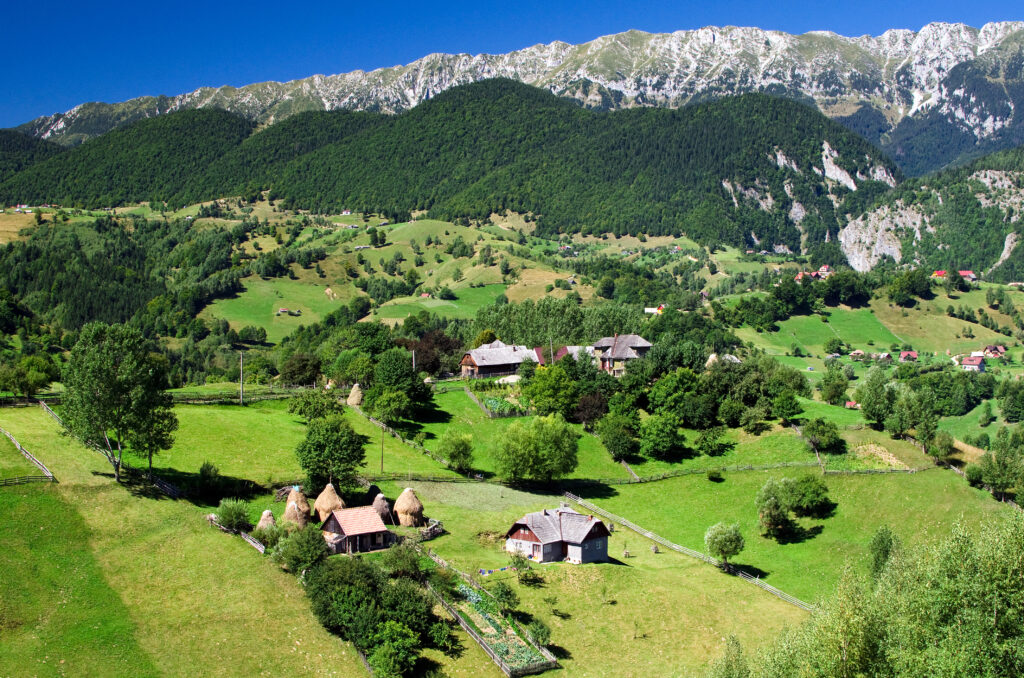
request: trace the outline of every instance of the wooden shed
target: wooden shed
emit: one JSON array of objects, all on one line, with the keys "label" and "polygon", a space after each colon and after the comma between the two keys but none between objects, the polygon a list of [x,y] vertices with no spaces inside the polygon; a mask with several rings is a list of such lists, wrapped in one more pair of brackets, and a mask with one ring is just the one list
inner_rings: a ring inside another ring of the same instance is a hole
[{"label": "wooden shed", "polygon": [[389,547],[392,541],[392,535],[387,529],[376,510],[371,506],[334,510],[320,526],[331,553],[353,553],[379,550]]}]

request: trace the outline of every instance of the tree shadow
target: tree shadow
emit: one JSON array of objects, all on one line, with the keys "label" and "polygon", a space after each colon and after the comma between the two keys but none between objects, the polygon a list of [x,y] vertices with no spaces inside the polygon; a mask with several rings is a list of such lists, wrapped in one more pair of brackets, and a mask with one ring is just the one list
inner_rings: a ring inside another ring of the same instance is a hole
[{"label": "tree shadow", "polygon": [[[144,474],[127,473],[122,471],[121,476],[120,485],[127,489],[130,494],[135,497],[156,500],[166,500],[172,498],[165,494],[149,481],[148,477]],[[92,471],[92,475],[106,478],[113,480],[115,476],[113,472]]]},{"label": "tree shadow", "polygon": [[818,519],[825,519],[833,517],[835,514],[838,504],[830,499],[825,499],[820,505],[809,511],[798,514],[802,517],[808,517]]},{"label": "tree shadow", "polygon": [[731,574],[735,574],[738,572],[742,572],[748,575],[756,578],[763,579],[769,576],[770,572],[764,570],[755,566],[751,565],[733,563],[729,563],[729,568],[727,571]]},{"label": "tree shadow", "polygon": [[546,647],[558,660],[567,660],[572,658],[572,654],[567,649],[555,644],[548,644]]},{"label": "tree shadow", "polygon": [[212,482],[204,478],[197,472],[188,472],[170,468],[154,469],[156,475],[182,490],[184,499],[199,507],[216,507],[222,499],[231,498],[249,501],[262,494],[266,494],[270,489],[249,479],[220,475]]},{"label": "tree shadow", "polygon": [[823,526],[817,525],[807,528],[800,525],[796,524],[776,537],[776,540],[780,545],[801,543],[814,538],[823,532]]},{"label": "tree shadow", "polygon": [[425,678],[428,676],[442,675],[443,666],[441,663],[427,657],[419,656],[416,660],[410,675],[419,678]]}]

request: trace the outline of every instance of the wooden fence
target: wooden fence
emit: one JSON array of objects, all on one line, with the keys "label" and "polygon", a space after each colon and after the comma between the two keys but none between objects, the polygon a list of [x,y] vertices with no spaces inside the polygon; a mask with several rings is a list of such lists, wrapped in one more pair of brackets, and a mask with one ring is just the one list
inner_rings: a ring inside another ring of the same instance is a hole
[{"label": "wooden fence", "polygon": [[216,518],[213,513],[208,516],[209,523],[222,531],[231,534],[236,534],[260,553],[264,555],[266,546],[246,532],[230,529],[221,524]]},{"label": "wooden fence", "polygon": [[[712,557],[700,552],[671,542],[658,535],[638,526],[619,516],[611,513],[567,491],[564,496],[571,501],[589,510],[599,514],[665,547],[722,569],[723,563]],[[757,578],[735,568],[727,567],[728,571],[772,594],[784,601],[805,610],[809,611],[813,609],[811,605],[764,582]]]},{"label": "wooden fence", "polygon": [[[176,499],[181,498],[184,494],[180,488],[155,475],[150,476],[149,471],[133,466],[122,458],[120,465],[122,471],[135,476],[149,479],[156,488],[169,497]],[[43,401],[39,401],[39,406],[70,434],[74,435],[62,419]],[[107,452],[93,442],[84,440],[75,436],[82,444],[107,457]]]},{"label": "wooden fence", "polygon": [[512,418],[530,416],[530,412],[526,410],[519,410],[508,412],[496,412],[489,409],[467,386],[463,388],[468,397],[491,419],[502,418]]},{"label": "wooden fence", "polygon": [[25,484],[35,482],[57,482],[51,471],[38,459],[22,446],[12,434],[1,427],[0,432],[10,440],[16,449],[39,469],[42,471],[42,475],[27,475],[4,479],[0,480],[0,486],[7,486]]}]

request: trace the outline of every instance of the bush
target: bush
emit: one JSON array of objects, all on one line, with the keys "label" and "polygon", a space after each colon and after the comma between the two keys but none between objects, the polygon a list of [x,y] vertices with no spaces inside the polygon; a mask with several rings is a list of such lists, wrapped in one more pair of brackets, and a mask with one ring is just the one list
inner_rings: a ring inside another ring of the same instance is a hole
[{"label": "bush", "polygon": [[209,501],[215,500],[222,488],[223,480],[220,474],[218,467],[209,461],[204,461],[199,470],[197,485],[197,490],[200,498]]},{"label": "bush", "polygon": [[706,475],[708,480],[714,482],[723,482],[723,477],[721,471],[714,469],[707,469]]},{"label": "bush", "polygon": [[286,534],[285,530],[280,525],[274,525],[267,528],[256,529],[250,535],[264,545],[266,551],[273,551],[279,544]]},{"label": "bush", "polygon": [[808,474],[798,479],[792,486],[790,504],[794,513],[798,516],[820,516],[829,510],[832,504],[828,496],[828,489],[822,478]]},{"label": "bush", "polygon": [[966,479],[971,486],[980,487],[983,483],[983,470],[980,465],[971,463],[973,464],[968,464],[964,470]]},{"label": "bush", "polygon": [[538,645],[547,646],[550,642],[550,630],[548,626],[538,619],[535,619],[528,624],[527,629],[530,634]]},{"label": "bush", "polygon": [[248,507],[246,502],[234,499],[224,499],[220,503],[215,513],[218,522],[226,528],[235,531],[241,531],[247,529],[250,525],[248,518]]},{"label": "bush", "polygon": [[282,541],[276,555],[290,572],[298,574],[325,560],[328,554],[327,546],[321,531],[318,526],[311,524],[296,532]]}]

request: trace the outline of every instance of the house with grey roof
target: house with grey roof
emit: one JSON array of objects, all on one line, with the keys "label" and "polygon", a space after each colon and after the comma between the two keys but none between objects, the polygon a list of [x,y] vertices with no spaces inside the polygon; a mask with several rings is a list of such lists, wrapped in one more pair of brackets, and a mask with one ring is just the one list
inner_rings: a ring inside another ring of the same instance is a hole
[{"label": "house with grey roof", "polygon": [[482,345],[465,353],[461,363],[461,376],[466,377],[481,377],[506,375],[515,373],[524,360],[538,361],[537,352],[533,349],[519,345],[507,345],[498,340]]},{"label": "house with grey roof", "polygon": [[583,515],[562,504],[559,508],[530,513],[516,521],[506,533],[506,551],[513,553],[517,552],[537,562],[548,562],[565,561],[578,564],[582,563],[604,561],[608,559],[607,551],[609,531],[602,521],[591,515]]},{"label": "house with grey roof", "polygon": [[632,334],[616,335],[612,337],[604,337],[593,344],[594,356],[598,363],[600,369],[617,377],[622,376],[625,372],[626,362],[643,357],[653,344],[638,335]]}]

